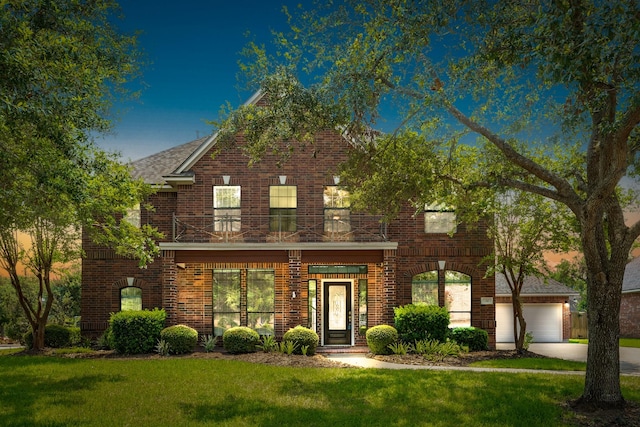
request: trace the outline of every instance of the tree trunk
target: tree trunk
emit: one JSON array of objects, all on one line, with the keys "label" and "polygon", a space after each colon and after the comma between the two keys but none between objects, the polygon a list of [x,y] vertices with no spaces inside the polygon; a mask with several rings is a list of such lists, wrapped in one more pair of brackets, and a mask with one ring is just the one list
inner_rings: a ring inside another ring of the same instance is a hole
[{"label": "tree trunk", "polygon": [[520,353],[522,353],[524,348],[524,342],[526,331],[526,321],[523,314],[522,302],[519,293],[520,292],[512,291],[512,303],[514,318],[514,337],[515,349]]},{"label": "tree trunk", "polygon": [[[625,405],[620,386],[619,337],[620,333],[619,320],[622,283],[626,261],[626,251],[622,251],[624,256],[617,251],[613,251],[611,258],[600,265],[607,265],[606,271],[595,274],[590,270],[587,279],[589,340],[587,366],[584,391],[577,403],[586,407],[609,408],[619,408]],[[591,260],[587,259],[588,251],[584,251],[588,269]]]},{"label": "tree trunk", "polygon": [[33,331],[33,336],[32,351],[39,352],[43,350],[45,346],[45,337],[46,319],[41,319],[37,319],[37,323],[32,327]]}]

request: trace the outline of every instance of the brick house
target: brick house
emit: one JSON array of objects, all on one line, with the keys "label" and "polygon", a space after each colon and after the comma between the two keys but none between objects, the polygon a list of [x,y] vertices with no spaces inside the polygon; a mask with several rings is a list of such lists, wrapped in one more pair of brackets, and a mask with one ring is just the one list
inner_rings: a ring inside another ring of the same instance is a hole
[{"label": "brick house", "polygon": [[[365,329],[378,324],[393,324],[393,307],[414,302],[430,302],[449,307],[453,325],[470,325],[488,330],[490,348],[495,348],[494,277],[485,277],[486,268],[480,265],[483,258],[492,253],[493,245],[482,224],[472,228],[459,223],[454,234],[447,234],[455,226],[455,213],[427,208],[419,215],[408,205],[394,221],[384,224],[379,217],[350,210],[348,193],[339,186],[338,168],[354,147],[336,130],[319,133],[313,146],[296,150],[286,162],[269,154],[250,167],[241,148],[224,149],[213,157],[216,134],[172,148],[131,163],[134,175],[157,187],[158,192],[148,199],[154,210],[142,210],[128,220],[151,224],[165,235],[159,243],[161,255],[145,269],[139,269],[135,261],[119,257],[112,251],[83,239],[82,331],[85,336],[99,336],[107,326],[110,313],[121,310],[161,307],[167,311],[167,325],[187,324],[202,334],[221,334],[228,326],[243,325],[280,338],[290,328],[300,324],[315,329],[320,337],[320,345],[366,346]],[[257,94],[247,102],[260,104],[261,96]],[[237,136],[238,147],[243,145],[242,135]]]},{"label": "brick house", "polygon": [[620,311],[620,334],[622,337],[635,338],[640,338],[640,257],[636,257],[627,264],[623,281]]},{"label": "brick house", "polygon": [[[579,296],[579,292],[551,278],[543,278],[532,276],[526,276],[521,293],[523,304],[523,311],[527,325],[527,331],[531,332],[535,342],[561,342],[567,340],[571,337],[571,302],[576,300]],[[495,276],[496,298],[496,336],[497,342],[514,342],[513,331],[513,313],[511,292],[505,277],[502,273]]]}]

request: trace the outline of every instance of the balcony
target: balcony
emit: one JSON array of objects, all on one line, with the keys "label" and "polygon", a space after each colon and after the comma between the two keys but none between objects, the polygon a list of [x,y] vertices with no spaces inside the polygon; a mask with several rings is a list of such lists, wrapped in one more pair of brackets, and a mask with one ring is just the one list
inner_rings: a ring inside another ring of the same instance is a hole
[{"label": "balcony", "polygon": [[387,242],[387,224],[381,221],[381,217],[340,210],[327,210],[322,214],[316,215],[300,213],[296,215],[215,215],[211,214],[198,216],[184,215],[173,215],[173,242],[192,243],[264,243],[287,242]]}]

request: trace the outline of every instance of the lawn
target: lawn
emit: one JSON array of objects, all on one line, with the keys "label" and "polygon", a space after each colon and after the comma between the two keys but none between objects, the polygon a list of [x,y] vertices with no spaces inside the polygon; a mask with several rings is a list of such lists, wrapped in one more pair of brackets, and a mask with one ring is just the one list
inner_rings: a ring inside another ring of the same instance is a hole
[{"label": "lawn", "polygon": [[561,371],[586,371],[586,363],[584,362],[572,361],[554,358],[521,358],[519,359],[497,359],[474,362],[469,366],[476,367],[486,367],[503,368],[524,369],[548,370]]},{"label": "lawn", "polygon": [[[581,395],[584,379],[581,375],[518,374],[467,372],[321,368],[296,368],[254,364],[230,360],[176,358],[158,359],[77,359],[36,356],[0,356],[0,426],[202,426],[206,425],[229,426],[324,426],[328,425],[361,426],[438,426],[461,425],[488,426],[521,425],[534,426],[571,425],[574,416],[563,409],[562,403]],[[625,399],[640,402],[640,377],[622,377]]]},{"label": "lawn", "polygon": [[[620,338],[619,342],[619,346],[622,347],[627,347],[640,348],[640,339],[638,338]],[[588,344],[588,339],[570,339],[569,342],[573,343],[584,344]]]}]

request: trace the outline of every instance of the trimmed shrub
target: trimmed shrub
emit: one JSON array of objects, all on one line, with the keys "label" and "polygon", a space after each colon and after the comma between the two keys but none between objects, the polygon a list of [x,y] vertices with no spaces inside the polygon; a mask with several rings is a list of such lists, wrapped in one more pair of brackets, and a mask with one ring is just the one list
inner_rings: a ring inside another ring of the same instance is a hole
[{"label": "trimmed shrub", "polygon": [[446,339],[449,331],[448,326],[450,321],[449,314],[446,308],[432,305],[417,305],[409,304],[404,306],[394,308],[394,317],[395,327],[398,332],[400,340],[406,343],[412,343],[416,341],[434,339],[443,343]]},{"label": "trimmed shrub", "polygon": [[485,330],[473,327],[459,327],[451,330],[449,335],[450,339],[462,346],[468,347],[469,351],[483,351],[488,349],[488,334]]},{"label": "trimmed shrub", "polygon": [[294,328],[289,329],[283,336],[283,342],[291,342],[295,345],[293,354],[302,354],[302,350],[306,345],[306,354],[310,356],[314,355],[319,342],[319,338],[316,332],[308,328],[299,325]]},{"label": "trimmed shrub", "polygon": [[164,323],[166,316],[166,312],[157,308],[153,310],[131,311],[123,311],[112,314],[110,320],[110,327],[113,339],[113,348],[118,352],[124,354],[132,354],[153,353],[161,333],[164,327]]},{"label": "trimmed shrub", "polygon": [[367,344],[372,354],[379,355],[391,354],[391,350],[388,346],[398,341],[398,332],[394,327],[387,325],[378,325],[367,329],[366,336]]},{"label": "trimmed shrub", "polygon": [[237,327],[233,327],[226,330],[223,335],[223,346],[228,352],[233,354],[246,353],[251,353],[256,351],[256,346],[260,341],[260,336],[256,331],[247,327],[239,326]]},{"label": "trimmed shrub", "polygon": [[83,340],[83,338],[81,334],[81,329],[78,327],[67,327],[70,333],[70,338],[69,342],[70,346],[86,346],[88,345],[86,340]]},{"label": "trimmed shrub", "polygon": [[[70,328],[59,325],[52,324],[50,325],[46,325],[45,330],[45,347],[58,348],[70,347],[78,344],[81,342],[79,328]],[[30,330],[23,335],[23,341],[28,349],[33,347],[33,332]]]},{"label": "trimmed shrub", "polygon": [[112,331],[110,326],[108,326],[101,336],[96,340],[95,345],[97,349],[110,350],[115,348],[114,340]]},{"label": "trimmed shrub", "polygon": [[197,344],[198,338],[198,334],[196,330],[186,325],[181,324],[168,327],[162,330],[160,336],[161,339],[168,343],[170,353],[179,354],[191,353]]}]

